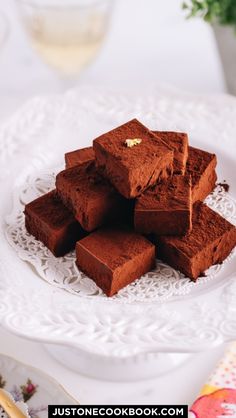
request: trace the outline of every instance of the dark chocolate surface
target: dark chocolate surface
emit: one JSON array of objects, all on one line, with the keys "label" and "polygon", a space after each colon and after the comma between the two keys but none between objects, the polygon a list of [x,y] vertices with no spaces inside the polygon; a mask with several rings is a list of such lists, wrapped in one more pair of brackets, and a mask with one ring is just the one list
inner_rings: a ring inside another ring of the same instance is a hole
[{"label": "dark chocolate surface", "polygon": [[155,233],[159,235],[185,235],[191,228],[192,205],[191,198],[191,180],[190,176],[184,176],[174,175],[171,179],[163,181],[162,183],[146,190],[142,196],[136,199],[135,210],[135,229],[140,232],[145,233]]},{"label": "dark chocolate surface", "polygon": [[88,162],[61,172],[56,176],[56,185],[58,193],[63,202],[73,213],[75,217],[86,231],[91,231],[109,222],[110,218],[118,221],[126,212],[129,217],[132,209],[132,202],[129,202],[117,193],[113,186],[97,172],[94,162]]},{"label": "dark chocolate surface", "polygon": [[70,168],[81,164],[82,163],[92,161],[96,158],[95,157],[94,151],[92,147],[86,147],[88,148],[84,148],[69,152],[65,154],[65,158],[66,168]]},{"label": "dark chocolate surface", "polygon": [[191,198],[190,194],[191,190],[191,177],[189,176],[174,175],[171,179],[163,181],[163,182],[155,186],[151,187],[143,193],[143,195],[136,199],[136,209],[149,209],[164,210],[169,209],[184,210],[190,208],[191,204]]},{"label": "dark chocolate surface", "polygon": [[236,228],[224,218],[203,203],[198,201],[193,205],[193,218],[192,231],[183,237],[160,237],[156,239],[159,244],[160,256],[169,264],[181,271],[188,276],[195,280],[208,268],[214,264],[221,263],[229,254],[236,244]]},{"label": "dark chocolate surface", "polygon": [[25,206],[25,222],[27,231],[41,241],[48,247],[55,256],[62,256],[75,247],[76,241],[85,236],[85,232],[69,210],[64,206],[54,190],[36,199]]},{"label": "dark chocolate surface", "polygon": [[215,186],[217,178],[215,170],[217,161],[216,155],[202,150],[194,147],[189,147],[189,154],[187,162],[186,173],[191,175],[192,181],[192,198],[194,203],[198,200],[203,200],[211,193]]},{"label": "dark chocolate surface", "polygon": [[188,155],[188,135],[185,133],[180,132],[162,131],[153,131],[153,133],[157,135],[169,146],[174,150],[174,164],[173,168],[175,174],[180,174],[184,175],[185,173],[186,166]]},{"label": "dark chocolate surface", "polygon": [[155,265],[155,246],[142,236],[125,229],[110,229],[106,228],[94,232],[84,239],[78,242],[76,246],[77,262],[78,267],[92,278],[97,284],[108,296],[112,296],[122,288],[152,269]]},{"label": "dark chocolate surface", "polygon": [[[117,189],[117,190],[127,198],[132,198],[139,195],[149,186],[153,185],[159,180],[166,178],[173,173],[173,150],[162,141],[158,136],[153,133],[138,121],[135,119],[105,134],[94,140],[93,144],[96,158],[96,162],[98,166],[109,180]],[[126,146],[125,141],[128,139],[134,139],[136,138],[141,139],[141,143],[130,148]]]}]

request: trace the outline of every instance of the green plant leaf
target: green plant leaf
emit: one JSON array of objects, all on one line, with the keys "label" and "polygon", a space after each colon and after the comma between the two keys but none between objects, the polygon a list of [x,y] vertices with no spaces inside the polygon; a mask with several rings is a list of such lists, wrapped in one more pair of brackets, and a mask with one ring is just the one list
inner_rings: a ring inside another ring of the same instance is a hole
[{"label": "green plant leaf", "polygon": [[186,17],[200,17],[209,22],[217,22],[223,25],[230,25],[236,27],[236,0],[189,0],[182,3],[182,8],[188,12]]}]

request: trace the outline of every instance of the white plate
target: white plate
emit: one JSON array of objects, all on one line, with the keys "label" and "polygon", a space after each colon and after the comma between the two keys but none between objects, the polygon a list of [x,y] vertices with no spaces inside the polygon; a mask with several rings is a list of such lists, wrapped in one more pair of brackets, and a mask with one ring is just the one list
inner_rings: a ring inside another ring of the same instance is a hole
[{"label": "white plate", "polygon": [[67,394],[65,390],[54,380],[45,374],[10,357],[0,354],[0,387],[11,393],[15,401],[25,402],[28,407],[30,416],[33,418],[46,418],[48,415],[47,411],[48,405],[58,404],[60,405],[67,404],[76,404],[75,400]]},{"label": "white plate", "polygon": [[[209,203],[234,223],[236,214],[235,151],[234,133],[236,129],[236,100],[227,96],[205,98],[186,95],[168,89],[156,87],[142,95],[120,93],[84,88],[69,92],[64,96],[33,100],[15,115],[0,131],[0,157],[2,161],[2,194],[5,198],[1,205],[2,227],[0,246],[0,321],[10,330],[20,335],[36,340],[78,348],[87,352],[111,358],[125,358],[140,353],[172,351],[192,352],[205,349],[236,338],[235,304],[236,300],[236,257],[232,256],[221,266],[212,267],[209,275],[194,285],[170,268],[161,265],[161,276],[166,278],[160,281],[160,272],[152,273],[120,292],[118,296],[108,300],[90,280],[79,274],[77,280],[73,281],[73,254],[56,261],[45,248],[26,234],[22,225],[22,205],[34,196],[44,192],[52,184],[51,167],[63,162],[63,152],[90,144],[93,137],[135,116],[153,129],[182,130],[189,132],[190,143],[218,154],[218,180],[226,180],[230,185],[230,195],[219,193]],[[12,207],[12,189],[15,185],[13,212]]]}]

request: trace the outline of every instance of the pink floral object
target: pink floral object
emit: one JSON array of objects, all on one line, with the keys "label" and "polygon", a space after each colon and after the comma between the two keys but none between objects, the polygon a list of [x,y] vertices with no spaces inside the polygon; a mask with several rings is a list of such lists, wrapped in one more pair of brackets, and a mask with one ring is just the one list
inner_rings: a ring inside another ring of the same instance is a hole
[{"label": "pink floral object", "polygon": [[[14,385],[10,391],[9,389],[9,392],[13,398],[15,402],[25,402],[25,403],[29,400],[37,393],[38,385],[34,384],[29,378],[26,383],[26,384],[20,386]],[[35,406],[33,408],[32,404],[29,408],[29,414],[31,418],[39,418],[41,414],[41,412],[43,412],[47,411],[48,406],[47,405]],[[0,388],[4,388],[5,387],[7,383],[3,378],[1,374],[0,375]]]},{"label": "pink floral object", "polygon": [[24,401],[25,402],[27,402],[37,391],[37,385],[34,385],[30,379],[28,379],[26,385],[22,385],[21,388],[22,393]]},{"label": "pink floral object", "polygon": [[198,418],[217,418],[236,417],[236,389],[220,389],[208,395],[205,395],[196,400],[191,409],[192,416]]}]

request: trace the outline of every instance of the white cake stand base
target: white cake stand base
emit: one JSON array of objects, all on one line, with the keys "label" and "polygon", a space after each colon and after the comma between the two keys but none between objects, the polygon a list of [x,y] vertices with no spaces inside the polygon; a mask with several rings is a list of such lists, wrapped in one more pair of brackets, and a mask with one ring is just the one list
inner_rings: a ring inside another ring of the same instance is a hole
[{"label": "white cake stand base", "polygon": [[192,355],[183,353],[164,353],[146,354],[125,358],[111,358],[94,354],[75,348],[71,348],[63,346],[44,344],[44,346],[49,353],[53,357],[62,364],[73,371],[91,378],[96,378],[101,380],[118,381],[134,381],[152,378],[168,372],[185,362],[189,360]]}]

